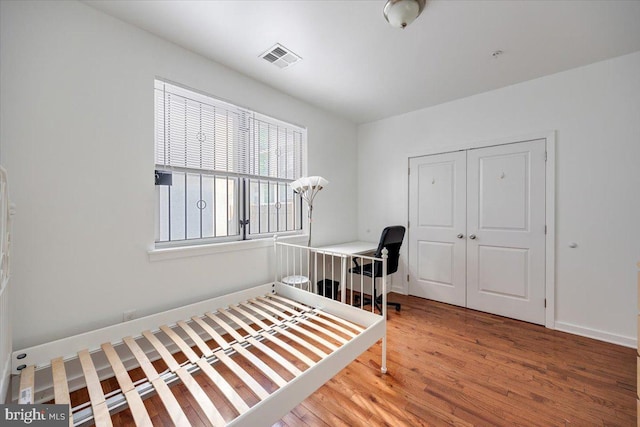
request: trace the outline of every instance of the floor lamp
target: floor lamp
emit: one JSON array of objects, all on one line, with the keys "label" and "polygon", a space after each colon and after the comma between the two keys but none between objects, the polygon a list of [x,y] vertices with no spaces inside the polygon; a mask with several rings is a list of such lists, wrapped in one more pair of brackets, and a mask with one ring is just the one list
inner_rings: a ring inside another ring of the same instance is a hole
[{"label": "floor lamp", "polygon": [[308,210],[309,232],[308,247],[310,247],[311,241],[312,214],[313,208],[313,201],[318,192],[328,184],[327,180],[319,176],[311,176],[309,177],[303,177],[291,183],[290,185],[294,192],[301,196],[302,199],[305,200],[308,206]]}]

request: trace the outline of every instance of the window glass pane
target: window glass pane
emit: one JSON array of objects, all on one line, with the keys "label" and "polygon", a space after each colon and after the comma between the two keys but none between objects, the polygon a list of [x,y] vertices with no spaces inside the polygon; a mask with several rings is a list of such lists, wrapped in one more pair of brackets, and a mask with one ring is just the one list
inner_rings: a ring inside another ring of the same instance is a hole
[{"label": "window glass pane", "polygon": [[260,209],[260,232],[264,233],[268,232],[269,228],[269,187],[267,182],[261,181],[259,185]]},{"label": "window glass pane", "polygon": [[214,215],[214,177],[209,175],[202,175],[202,199],[205,206],[202,210],[202,238],[215,237],[214,226],[215,222]]},{"label": "window glass pane", "polygon": [[295,230],[295,220],[294,193],[287,185],[286,201],[287,219],[287,230]]},{"label": "window glass pane", "polygon": [[278,218],[276,206],[277,196],[277,184],[273,183],[269,183],[269,200],[268,204],[269,208],[269,227],[268,232],[274,232],[278,230]]},{"label": "window glass pane", "polygon": [[248,233],[252,234],[256,234],[260,233],[260,209],[259,184],[258,180],[251,179],[249,183],[249,224]]},{"label": "window glass pane", "polygon": [[294,200],[293,209],[295,214],[294,219],[295,223],[293,228],[297,230],[302,230],[302,219],[304,212],[302,201],[302,198],[298,194],[294,194]]},{"label": "window glass pane", "polygon": [[227,182],[226,178],[216,177],[215,180],[215,214],[216,222],[215,220],[216,236],[228,236],[228,199]]},{"label": "window glass pane", "polygon": [[188,239],[201,238],[201,219],[199,206],[202,205],[201,201],[200,174],[186,174],[186,221],[187,237]]},{"label": "window glass pane", "polygon": [[158,224],[157,241],[164,242],[169,240],[169,194],[170,186],[166,186],[156,186],[157,193],[158,207]]},{"label": "window glass pane", "polygon": [[287,185],[283,183],[277,184],[277,192],[278,190],[277,199],[275,205],[278,218],[278,224],[277,231],[287,231],[287,208],[286,203]]},{"label": "window glass pane", "polygon": [[172,182],[172,186],[170,186],[170,240],[185,240],[185,173],[173,173]]},{"label": "window glass pane", "polygon": [[228,201],[227,205],[228,207],[228,235],[239,235],[239,218],[238,211],[239,213],[238,194],[238,182],[236,178],[227,178],[228,197]]}]

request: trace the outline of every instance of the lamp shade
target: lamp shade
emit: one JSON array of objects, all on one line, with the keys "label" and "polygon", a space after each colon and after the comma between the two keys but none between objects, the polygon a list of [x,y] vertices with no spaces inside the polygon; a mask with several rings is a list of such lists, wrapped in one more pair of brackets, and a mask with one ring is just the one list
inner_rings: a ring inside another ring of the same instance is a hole
[{"label": "lamp shade", "polygon": [[404,28],[412,22],[419,16],[423,9],[425,4],[425,0],[388,0],[383,10],[384,15],[387,20],[393,27]]},{"label": "lamp shade", "polygon": [[327,180],[319,176],[312,176],[308,177],[303,177],[291,183],[290,186],[294,192],[298,194],[308,204],[309,236],[307,246],[311,247],[311,229],[312,223],[313,201],[318,192],[328,184]]},{"label": "lamp shade", "polygon": [[300,194],[309,190],[314,190],[318,191],[328,184],[327,180],[319,176],[311,176],[309,177],[302,177],[295,181],[290,184],[291,188],[297,193]]}]

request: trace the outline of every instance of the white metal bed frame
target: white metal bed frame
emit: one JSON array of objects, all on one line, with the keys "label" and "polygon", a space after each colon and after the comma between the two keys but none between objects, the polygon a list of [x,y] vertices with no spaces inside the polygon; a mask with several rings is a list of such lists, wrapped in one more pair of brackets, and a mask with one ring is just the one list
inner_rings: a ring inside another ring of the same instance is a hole
[{"label": "white metal bed frame", "polygon": [[[10,360],[14,379],[13,401],[20,403],[40,403],[53,400],[57,404],[70,404],[70,392],[86,387],[91,401],[70,409],[70,426],[90,425],[111,426],[111,415],[129,407],[136,425],[152,425],[142,399],[157,393],[175,425],[190,425],[169,387],[179,382],[184,384],[212,425],[251,426],[275,422],[376,342],[382,339],[381,371],[386,373],[386,310],[379,314],[320,296],[282,283],[280,279],[291,271],[277,267],[284,250],[301,252],[295,255],[309,265],[311,253],[346,258],[345,254],[323,253],[312,248],[281,243],[275,241],[276,278],[274,282],[154,315],[14,352]],[[223,404],[234,408],[235,418],[224,417],[217,406],[220,402],[212,401],[194,378],[197,373],[207,376],[224,398]],[[217,370],[221,366],[240,380],[258,401],[250,407]],[[265,390],[239,363],[239,359],[255,368],[278,387],[273,391]],[[99,381],[115,377],[120,389],[105,395]],[[133,383],[128,371],[141,367],[146,377]],[[160,358],[168,368],[160,373],[151,362]],[[386,263],[386,258],[357,256],[363,261]],[[287,359],[292,356],[307,368],[299,369]],[[187,360],[180,364],[173,355],[180,351]],[[386,277],[382,277],[383,298],[386,298]]]}]

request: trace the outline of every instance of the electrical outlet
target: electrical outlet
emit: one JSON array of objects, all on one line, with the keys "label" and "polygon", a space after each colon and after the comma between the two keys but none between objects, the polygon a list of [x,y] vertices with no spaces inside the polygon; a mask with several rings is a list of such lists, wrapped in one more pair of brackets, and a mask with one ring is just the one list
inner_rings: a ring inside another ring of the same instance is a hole
[{"label": "electrical outlet", "polygon": [[135,317],[136,311],[134,310],[129,310],[124,312],[123,313],[122,322],[125,322],[133,320],[136,316]]}]

